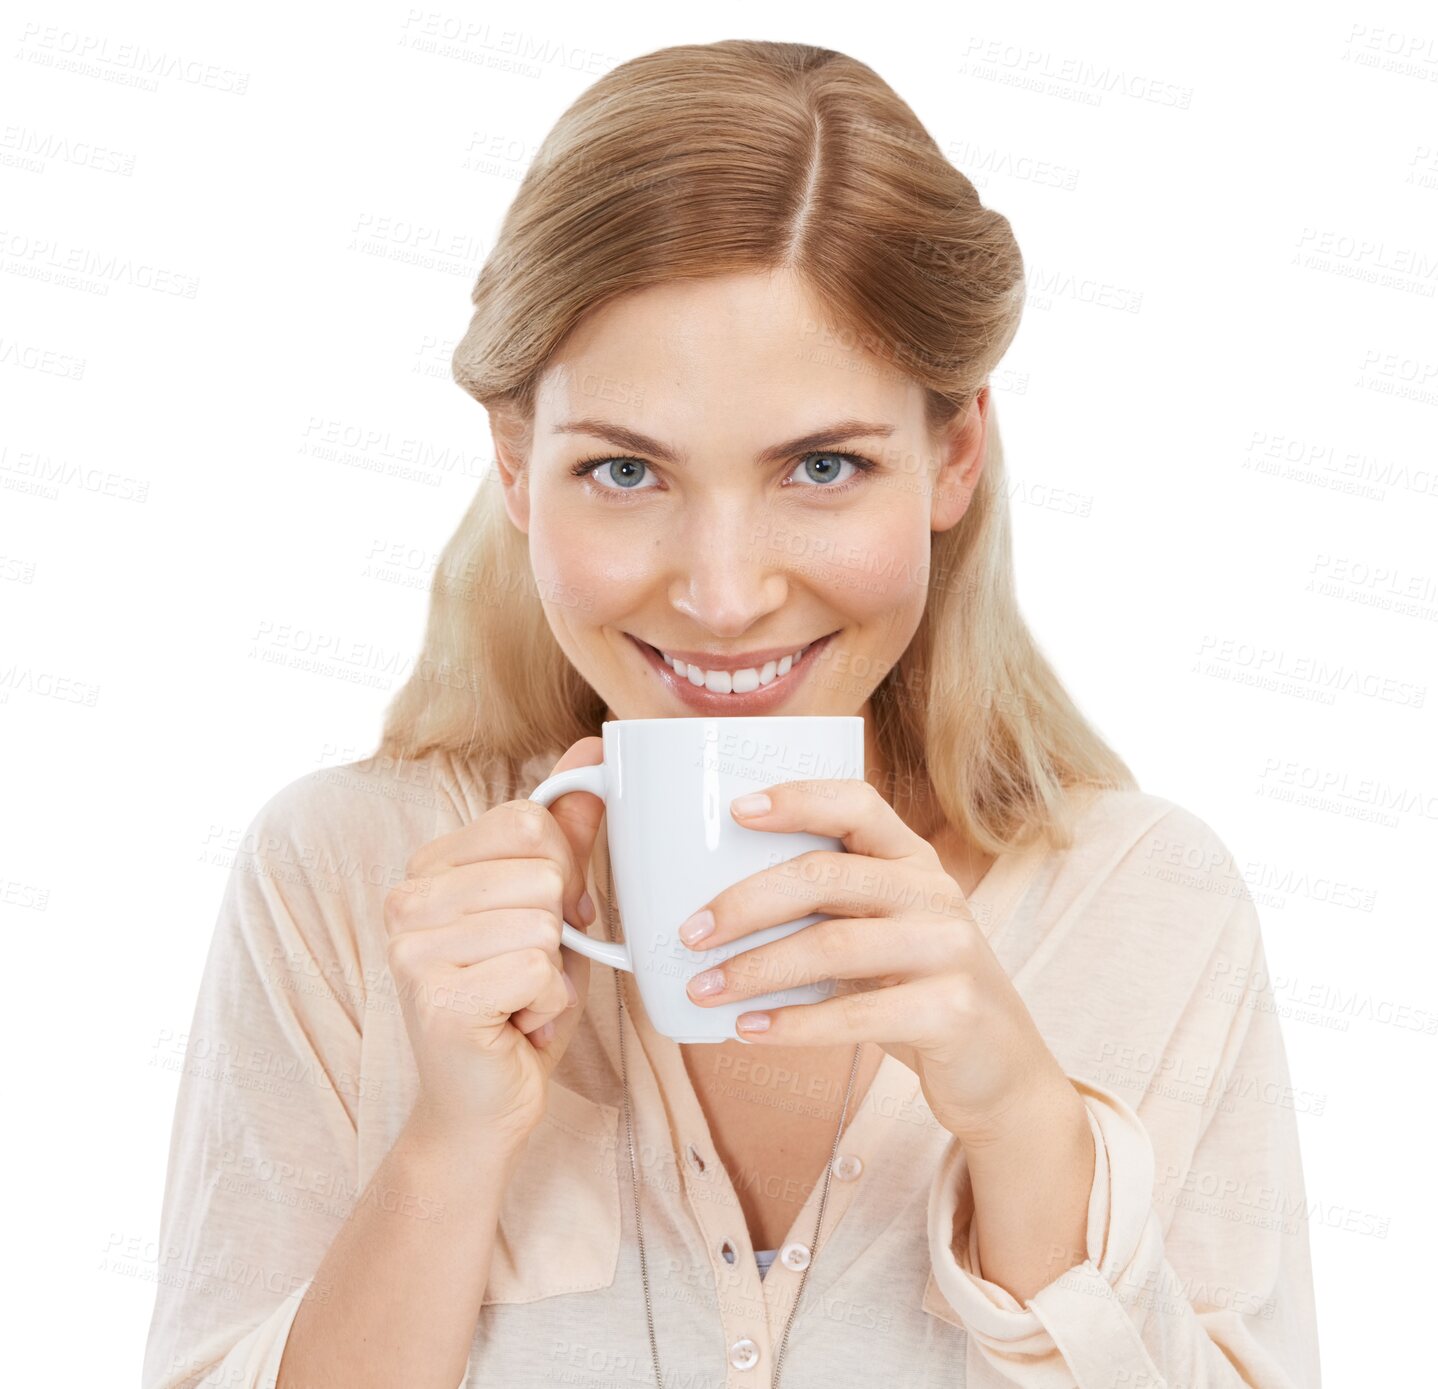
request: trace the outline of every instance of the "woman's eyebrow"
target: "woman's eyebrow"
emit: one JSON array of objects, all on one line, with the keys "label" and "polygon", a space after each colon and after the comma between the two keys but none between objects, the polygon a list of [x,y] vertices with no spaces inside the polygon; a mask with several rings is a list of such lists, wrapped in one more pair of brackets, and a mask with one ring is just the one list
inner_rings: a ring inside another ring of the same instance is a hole
[{"label": "woman's eyebrow", "polygon": [[[795,454],[834,446],[852,439],[864,437],[887,437],[896,431],[894,425],[847,419],[762,451],[755,460],[760,466],[781,461]],[[648,455],[672,464],[680,464],[687,460],[680,451],[622,425],[594,417],[585,417],[555,425],[553,432],[557,434],[578,433],[605,439],[617,447]]]}]

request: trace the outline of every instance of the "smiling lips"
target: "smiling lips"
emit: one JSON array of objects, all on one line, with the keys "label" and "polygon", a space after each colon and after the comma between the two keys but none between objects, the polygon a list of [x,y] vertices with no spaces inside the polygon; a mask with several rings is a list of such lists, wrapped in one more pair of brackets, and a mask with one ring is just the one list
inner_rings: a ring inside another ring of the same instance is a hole
[{"label": "smiling lips", "polygon": [[777,678],[788,674],[793,665],[799,662],[812,642],[778,658],[766,660],[762,665],[742,667],[737,669],[706,667],[680,659],[661,649],[654,648],[680,678],[687,678],[692,685],[701,686],[714,693],[748,693],[770,684]]},{"label": "smiling lips", "polygon": [[737,659],[751,659],[755,664],[735,668],[719,666],[707,667],[651,645],[626,633],[677,697],[690,706],[706,713],[741,712],[750,709],[766,710],[784,700],[797,677],[812,666],[814,656],[836,633],[832,633],[774,657],[770,652],[758,652]]}]

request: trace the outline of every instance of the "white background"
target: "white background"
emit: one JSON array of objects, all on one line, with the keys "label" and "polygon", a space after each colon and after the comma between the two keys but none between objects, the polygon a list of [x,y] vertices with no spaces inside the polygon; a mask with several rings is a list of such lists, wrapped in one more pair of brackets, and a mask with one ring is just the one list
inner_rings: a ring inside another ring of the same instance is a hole
[{"label": "white background", "polygon": [[491,457],[484,413],[447,376],[474,277],[534,147],[574,96],[617,62],[664,45],[737,37],[799,39],[852,53],[889,81],[1016,231],[1029,270],[1030,305],[993,386],[1007,449],[1022,605],[1060,675],[1150,790],[1193,809],[1229,843],[1257,897],[1299,1108],[1327,1385],[1417,1383],[1433,1370],[1418,1290],[1431,1284],[1435,1230],[1428,1112],[1437,1042],[1431,878],[1438,796],[1432,685],[1438,648],[1438,16],[1418,5],[1210,6],[1197,10],[1020,4],[935,11],[731,4],[713,18],[606,5],[105,6],[79,3],[11,10],[0,55],[0,719],[5,785],[0,897],[6,947],[7,1205],[20,1306],[8,1301],[34,1357],[15,1383],[116,1384],[137,1377],[149,1318],[175,1070],[236,837],[267,797],[300,774],[363,755],[419,647],[431,571]]}]

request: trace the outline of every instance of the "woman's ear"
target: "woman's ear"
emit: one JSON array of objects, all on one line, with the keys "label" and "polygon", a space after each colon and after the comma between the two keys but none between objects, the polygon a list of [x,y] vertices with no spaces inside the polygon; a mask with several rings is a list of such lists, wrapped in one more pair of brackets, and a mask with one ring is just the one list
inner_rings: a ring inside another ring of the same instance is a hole
[{"label": "woman's ear", "polygon": [[955,525],[965,514],[982,471],[986,450],[986,431],[989,389],[987,383],[978,393],[961,421],[951,422],[942,435],[942,450],[931,496],[931,532],[945,531]]},{"label": "woman's ear", "polygon": [[529,498],[527,470],[498,429],[492,427],[491,436],[494,447],[496,465],[503,489],[506,511],[516,528],[527,535],[529,523]]}]

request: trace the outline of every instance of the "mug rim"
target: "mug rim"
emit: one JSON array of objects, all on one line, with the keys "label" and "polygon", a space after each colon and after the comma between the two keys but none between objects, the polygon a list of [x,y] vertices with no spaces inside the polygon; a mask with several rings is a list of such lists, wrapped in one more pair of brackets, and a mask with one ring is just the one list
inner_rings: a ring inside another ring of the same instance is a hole
[{"label": "mug rim", "polygon": [[704,715],[627,719],[603,720],[600,727],[606,728],[612,725],[707,723],[715,722],[734,723],[750,723],[808,719],[845,720],[863,722],[862,715],[782,714],[764,715]]}]

